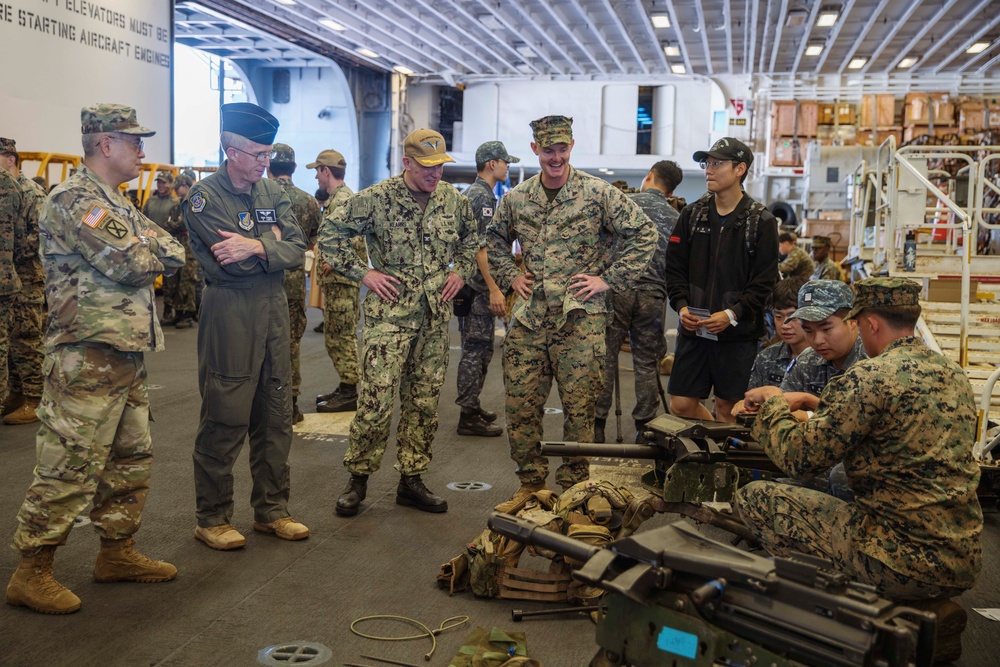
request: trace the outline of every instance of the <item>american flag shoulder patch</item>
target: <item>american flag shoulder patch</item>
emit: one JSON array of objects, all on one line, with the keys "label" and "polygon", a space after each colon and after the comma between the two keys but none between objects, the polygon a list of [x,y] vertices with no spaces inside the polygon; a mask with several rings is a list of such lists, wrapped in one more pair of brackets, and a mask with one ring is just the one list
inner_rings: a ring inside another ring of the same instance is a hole
[{"label": "american flag shoulder patch", "polygon": [[82,223],[90,227],[96,229],[97,227],[107,214],[108,212],[98,204],[94,204],[83,218]]}]

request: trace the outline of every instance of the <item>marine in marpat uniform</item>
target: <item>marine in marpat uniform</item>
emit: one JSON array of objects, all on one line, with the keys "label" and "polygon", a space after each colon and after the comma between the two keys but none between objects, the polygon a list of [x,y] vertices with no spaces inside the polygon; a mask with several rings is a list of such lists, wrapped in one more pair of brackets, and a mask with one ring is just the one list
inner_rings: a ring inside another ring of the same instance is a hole
[{"label": "marine in marpat uniform", "polygon": [[21,288],[12,306],[10,349],[8,357],[9,381],[9,396],[3,404],[3,424],[19,425],[37,422],[36,410],[39,405],[43,387],[42,370],[44,355],[43,332],[45,312],[44,274],[39,257],[39,218],[46,194],[40,186],[20,171],[20,157],[13,139],[0,138],[0,170],[5,170],[15,179],[21,190],[21,209],[19,214],[22,233],[18,235],[15,268],[21,283]]},{"label": "marine in marpat uniform", "polygon": [[183,215],[190,234],[191,248],[205,272],[206,282],[198,330],[199,384],[202,398],[201,419],[195,443],[194,458],[197,527],[194,536],[213,549],[228,550],[245,546],[245,538],[230,524],[233,513],[233,466],[249,434],[254,530],[288,540],[305,539],[309,529],[289,516],[290,473],[288,459],[292,438],[292,406],[288,306],[283,285],[285,270],[302,266],[306,241],[295,219],[291,203],[279,184],[262,177],[270,159],[279,121],[265,110],[250,103],[231,103],[221,106],[221,143],[228,158],[216,172],[199,181],[190,191]]},{"label": "marine in marpat uniform", "polygon": [[842,280],[842,275],[839,266],[829,256],[831,249],[831,241],[829,237],[823,236],[814,236],[811,241],[811,253],[815,266],[814,270],[810,278],[812,280]]},{"label": "marine in marpat uniform", "polygon": [[783,258],[778,265],[779,271],[784,278],[792,277],[807,278],[812,274],[815,267],[814,262],[806,252],[797,245],[797,236],[790,232],[783,232],[778,235],[779,251]]},{"label": "marine in marpat uniform", "polygon": [[[512,289],[524,298],[515,307],[503,349],[506,424],[511,453],[521,485],[518,496],[545,488],[549,461],[540,454],[543,412],[553,379],[557,382],[564,415],[563,440],[591,442],[594,432],[595,402],[602,386],[606,350],[607,290],[621,291],[631,289],[651,258],[656,245],[657,229],[639,207],[611,184],[570,167],[570,156],[574,145],[571,117],[550,116],[533,121],[532,151],[538,156],[542,172],[518,185],[500,200],[498,211],[487,230],[490,271],[502,291]],[[583,457],[566,458],[556,472],[556,482],[564,488],[589,478],[589,461]],[[517,268],[511,253],[512,241],[521,242],[525,274]],[[616,254],[609,252],[616,243]]]},{"label": "marine in marpat uniform", "polygon": [[178,202],[170,211],[163,226],[180,242],[185,249],[186,260],[184,266],[173,274],[164,278],[163,289],[165,295],[169,289],[172,294],[172,301],[176,316],[174,326],[178,329],[187,329],[193,327],[197,316],[197,294],[199,266],[197,260],[191,251],[188,232],[183,219],[183,211],[189,191],[194,182],[192,178],[183,173],[174,178],[173,186]]},{"label": "marine in marpat uniform", "polygon": [[790,412],[800,406],[789,403],[777,388],[761,388],[747,393],[747,401],[761,406],[752,433],[779,467],[795,478],[807,477],[843,460],[856,501],[848,503],[818,491],[770,482],[753,482],[737,491],[736,506],[742,519],[772,555],[802,552],[826,558],[849,577],[875,586],[884,597],[914,601],[939,615],[934,662],[956,660],[961,652],[960,634],[966,622],[965,611],[947,598],[972,587],[980,570],[983,517],[976,490],[981,472],[972,455],[977,416],[971,385],[959,365],[926,347],[913,333],[920,312],[918,283],[898,278],[874,278],[857,283],[854,304],[846,318],[855,319],[870,359],[861,360],[825,387],[817,410],[808,422],[798,422]]},{"label": "marine in marpat uniform", "polygon": [[[423,128],[412,133],[404,140],[404,173],[359,192],[324,221],[319,244],[324,261],[350,279],[362,281],[369,289],[363,304],[365,316],[358,409],[350,427],[350,445],[343,461],[352,477],[335,505],[338,515],[355,516],[366,494],[368,476],[378,470],[388,441],[397,387],[400,400],[400,415],[397,430],[397,469],[401,475],[395,502],[429,512],[446,512],[448,502],[428,489],[420,476],[429,469],[431,445],[438,426],[438,404],[448,362],[448,324],[452,314],[452,300],[475,270],[475,254],[479,244],[476,224],[467,200],[450,184],[441,182],[444,163],[450,161],[442,135]],[[365,236],[373,268],[361,259],[351,241],[359,235]]]},{"label": "marine in marpat uniform", "polygon": [[8,358],[14,308],[21,285],[15,266],[15,245],[23,223],[21,218],[22,198],[21,190],[14,179],[4,170],[0,170],[0,399],[6,400],[8,393]]},{"label": "marine in marpat uniform", "polygon": [[[271,161],[268,171],[269,177],[275,180],[289,197],[295,218],[309,246],[313,245],[317,236],[321,220],[319,205],[313,196],[295,186],[291,179],[296,167],[294,150],[289,146],[278,142],[273,148],[275,156]],[[297,399],[299,395],[301,382],[300,356],[301,340],[306,328],[306,274],[303,266],[285,271],[285,290],[289,308],[292,378],[293,412],[293,422],[297,423],[305,419],[298,407]]]},{"label": "marine in marpat uniform", "polygon": [[153,283],[158,275],[184,263],[183,249],[168,233],[142,214],[118,191],[119,185],[138,177],[143,156],[143,138],[155,133],[139,125],[133,108],[112,104],[101,104],[81,110],[84,165],[49,196],[40,220],[41,248],[49,309],[45,342],[44,390],[38,413],[42,423],[37,438],[37,460],[33,482],[20,509],[13,545],[22,557],[7,589],[7,603],[46,613],[70,613],[80,608],[80,599],[52,578],[54,549],[65,543],[76,517],[93,502],[89,517],[102,542],[93,575],[97,581],[161,582],[175,578],[176,569],[168,563],[154,561],[134,551],[133,540],[149,488],[152,454],[149,424],[149,404],[144,352],[163,350],[163,335],[156,317]]}]

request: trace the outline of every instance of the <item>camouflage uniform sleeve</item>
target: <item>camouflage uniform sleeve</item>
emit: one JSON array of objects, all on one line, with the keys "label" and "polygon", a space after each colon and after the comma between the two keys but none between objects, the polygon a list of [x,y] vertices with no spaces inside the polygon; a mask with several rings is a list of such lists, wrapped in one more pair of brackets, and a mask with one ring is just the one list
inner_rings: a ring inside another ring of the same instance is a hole
[{"label": "camouflage uniform sleeve", "polygon": [[510,229],[513,214],[511,201],[513,197],[509,194],[501,198],[494,216],[487,228],[486,243],[490,274],[503,293],[509,291],[514,281],[520,274],[511,251],[512,243],[515,238]]},{"label": "camouflage uniform sleeve", "polygon": [[658,233],[655,225],[640,207],[614,186],[605,189],[605,212],[612,212],[605,226],[621,238],[617,248],[617,256],[614,261],[601,276],[613,291],[621,293],[633,287],[646,268],[656,248]]},{"label": "camouflage uniform sleeve", "polygon": [[796,270],[800,268],[804,262],[805,257],[804,252],[795,252],[798,250],[797,245],[789,254],[787,258],[779,262],[778,269],[782,275],[788,276],[794,274]]},{"label": "camouflage uniform sleeve", "polygon": [[316,243],[320,228],[323,220],[321,211],[318,204],[311,196],[307,204],[308,210],[308,214],[305,227],[308,245],[311,246]]},{"label": "camouflage uniform sleeve", "polygon": [[184,202],[181,202],[172,207],[164,223],[163,228],[175,237],[186,233],[186,228],[183,221],[182,207],[184,206]]},{"label": "camouflage uniform sleeve", "polygon": [[352,242],[355,237],[367,235],[374,231],[374,224],[372,220],[374,205],[371,194],[366,193],[355,194],[346,204],[335,207],[325,219],[321,228],[318,241],[321,254],[325,261],[338,273],[354,281],[361,281],[369,270],[368,261],[362,262]]},{"label": "camouflage uniform sleeve", "polygon": [[147,242],[151,249],[164,266],[169,269],[183,267],[186,259],[186,252],[182,244],[178,241],[166,230],[144,216],[145,228],[155,232],[156,236],[147,236]]},{"label": "camouflage uniform sleeve", "polygon": [[808,350],[806,350],[794,360],[791,367],[786,374],[780,385],[780,389],[784,392],[807,392],[808,390],[805,375],[805,370],[806,364],[800,362]]},{"label": "camouflage uniform sleeve", "polygon": [[479,228],[468,199],[458,194],[460,223],[460,238],[457,246],[452,270],[467,282],[479,271],[474,257],[481,246]]},{"label": "camouflage uniform sleeve", "polygon": [[17,293],[21,288],[21,283],[15,268],[16,259],[19,253],[18,248],[19,229],[22,237],[24,222],[20,214],[22,206],[22,196],[21,189],[13,179],[0,168],[0,296],[9,296]]}]

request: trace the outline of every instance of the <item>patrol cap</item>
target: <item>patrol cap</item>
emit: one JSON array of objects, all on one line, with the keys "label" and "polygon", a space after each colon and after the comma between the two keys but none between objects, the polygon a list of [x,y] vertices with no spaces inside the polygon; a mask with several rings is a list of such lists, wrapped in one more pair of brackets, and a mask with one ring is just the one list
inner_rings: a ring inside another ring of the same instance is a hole
[{"label": "patrol cap", "polygon": [[174,177],[172,172],[166,170],[162,170],[157,173],[155,180],[158,181],[163,181],[169,184],[174,181]]},{"label": "patrol cap", "polygon": [[860,281],[854,285],[855,295],[853,307],[847,316],[847,320],[856,318],[863,309],[874,307],[908,306],[919,305],[920,285],[914,281],[905,278],[893,277],[878,277]]},{"label": "patrol cap", "polygon": [[221,131],[230,132],[262,145],[272,145],[279,126],[278,120],[271,114],[264,109],[252,103],[231,103],[223,105],[220,109],[221,117]]},{"label": "patrol cap", "polygon": [[693,154],[693,161],[700,163],[706,161],[709,156],[719,160],[725,160],[745,163],[749,167],[753,161],[753,154],[749,147],[737,139],[730,137],[724,137],[715,142],[711,148],[707,151],[698,151]]},{"label": "patrol cap", "polygon": [[191,169],[188,169],[181,172],[182,175],[187,176],[191,180],[192,184],[197,180],[197,175],[195,171]]},{"label": "patrol cap", "polygon": [[155,131],[139,125],[136,116],[136,112],[134,108],[118,104],[101,103],[81,109],[81,134],[106,133],[118,133],[146,137],[153,136]]},{"label": "patrol cap", "polygon": [[17,153],[16,144],[15,140],[7,138],[0,137],[0,154],[12,154],[12,155]]},{"label": "patrol cap", "polygon": [[553,115],[534,120],[530,124],[533,134],[534,143],[540,148],[544,148],[561,143],[569,144],[573,142],[572,129],[573,118],[559,115]]},{"label": "patrol cap", "polygon": [[173,188],[176,191],[181,187],[194,185],[194,180],[185,174],[181,173],[174,179]]},{"label": "patrol cap", "polygon": [[319,153],[319,154],[314,162],[306,165],[306,169],[313,169],[322,166],[346,169],[346,161],[343,155],[339,152],[335,150],[325,150]]},{"label": "patrol cap", "polygon": [[419,129],[409,134],[404,141],[404,156],[412,158],[425,167],[431,167],[454,161],[446,152],[446,143],[441,133],[428,129]]},{"label": "patrol cap", "polygon": [[839,280],[812,280],[801,287],[798,293],[798,308],[788,319],[799,319],[810,322],[819,322],[831,316],[839,310],[846,308],[850,309],[854,303],[854,294],[849,286]]},{"label": "patrol cap", "polygon": [[812,237],[811,246],[815,248],[831,248],[831,241],[830,237],[817,235]]},{"label": "patrol cap", "polygon": [[293,149],[288,145],[281,143],[274,143],[272,149],[276,155],[271,160],[272,163],[295,163],[295,154]]},{"label": "patrol cap", "polygon": [[519,158],[509,155],[503,143],[499,141],[488,141],[479,146],[475,155],[475,160],[477,164],[484,164],[492,160],[502,160],[510,164],[521,162]]}]

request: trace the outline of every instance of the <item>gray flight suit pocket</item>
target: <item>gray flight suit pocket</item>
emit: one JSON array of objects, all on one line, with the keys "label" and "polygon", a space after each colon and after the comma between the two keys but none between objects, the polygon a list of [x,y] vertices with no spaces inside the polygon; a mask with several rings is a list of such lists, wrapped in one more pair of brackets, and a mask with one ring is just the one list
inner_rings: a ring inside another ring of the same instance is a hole
[{"label": "gray flight suit pocket", "polygon": [[248,424],[257,382],[249,375],[241,375],[225,374],[210,370],[207,380],[207,385],[204,395],[207,417],[211,421],[228,426],[244,426]]}]

